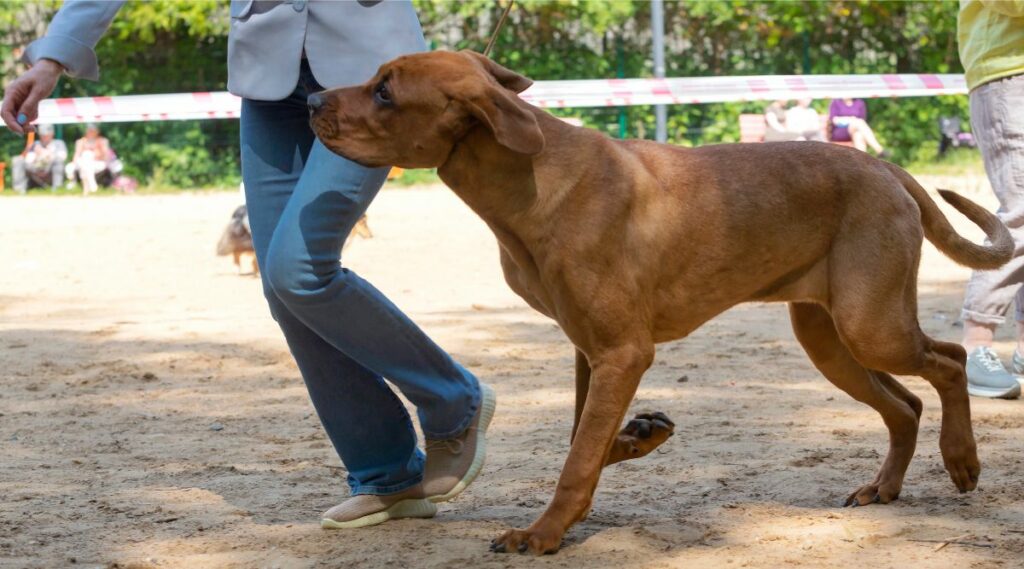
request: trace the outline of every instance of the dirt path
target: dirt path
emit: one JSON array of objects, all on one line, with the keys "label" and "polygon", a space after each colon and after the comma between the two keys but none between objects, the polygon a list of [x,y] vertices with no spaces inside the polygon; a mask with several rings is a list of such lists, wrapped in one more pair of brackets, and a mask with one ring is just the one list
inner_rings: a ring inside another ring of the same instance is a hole
[{"label": "dirt path", "polygon": [[[886,432],[877,414],[834,389],[813,369],[791,335],[784,306],[747,305],[724,314],[685,341],[662,346],[633,408],[664,410],[677,421],[677,434],[659,454],[611,468],[604,474],[591,517],[572,530],[561,553],[539,559],[487,553],[487,542],[507,525],[525,526],[541,511],[551,494],[567,449],[572,410],[572,350],[555,325],[530,311],[501,281],[496,246],[487,229],[447,190],[384,191],[369,213],[376,239],[358,242],[349,250],[347,263],[381,288],[471,369],[493,384],[500,396],[489,460],[480,481],[432,520],[401,521],[359,531],[325,532],[318,527],[317,514],[345,496],[344,472],[316,420],[293,362],[252,278],[237,276],[229,261],[212,256],[214,244],[237,199],[233,194],[77,199],[0,199],[0,442],[0,566],[7,567],[343,567],[836,567],[1022,567],[1024,560],[1024,401],[972,401],[984,473],[978,492],[959,496],[943,470],[938,450],[939,403],[931,387],[915,377],[905,382],[926,401],[920,443],[900,501],[888,507],[835,508],[849,491],[872,478],[886,448]],[[921,320],[928,334],[952,340],[965,272],[927,246],[921,281]],[[953,179],[940,181],[977,197],[978,179]],[[965,535],[973,545],[951,545],[936,552],[934,541]]]}]

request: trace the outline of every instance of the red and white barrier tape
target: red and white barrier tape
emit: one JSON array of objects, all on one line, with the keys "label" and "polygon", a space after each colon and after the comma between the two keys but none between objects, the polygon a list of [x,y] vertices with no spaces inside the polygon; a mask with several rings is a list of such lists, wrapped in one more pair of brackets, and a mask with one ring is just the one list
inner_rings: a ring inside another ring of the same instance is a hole
[{"label": "red and white barrier tape", "polygon": [[227,92],[191,93],[48,99],[40,102],[39,115],[35,123],[63,124],[89,122],[123,122],[239,118],[241,99]]},{"label": "red and white barrier tape", "polygon": [[[964,76],[953,74],[893,74],[889,75],[821,75],[710,77],[658,79],[627,79],[539,81],[520,95],[524,100],[541,108],[605,107],[662,104],[666,105],[807,98],[861,98],[935,96],[968,93]],[[225,92],[49,99],[40,102],[38,123],[120,122],[238,118],[240,111],[240,98]]]},{"label": "red and white barrier tape", "polygon": [[894,74],[890,75],[823,75],[706,77],[660,79],[620,79],[577,81],[544,81],[535,83],[532,87],[520,95],[524,100],[543,108],[624,106],[662,104],[666,105],[809,98],[821,99],[844,98],[910,97],[958,94],[966,94],[968,90],[963,76],[952,74]]}]

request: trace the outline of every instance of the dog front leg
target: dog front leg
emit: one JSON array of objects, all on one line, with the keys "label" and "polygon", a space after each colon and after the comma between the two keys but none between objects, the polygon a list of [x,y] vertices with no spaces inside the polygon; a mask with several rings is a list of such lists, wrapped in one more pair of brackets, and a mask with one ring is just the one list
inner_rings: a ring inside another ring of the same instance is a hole
[{"label": "dog front leg", "polygon": [[593,358],[591,383],[569,454],[561,473],[554,497],[545,512],[525,530],[509,530],[492,542],[491,549],[497,552],[528,552],[538,555],[557,551],[566,531],[589,512],[601,471],[607,460],[618,430],[643,374],[653,362],[654,344],[638,342],[608,350]]},{"label": "dog front leg", "polygon": [[[674,434],[674,423],[664,412],[654,412],[637,414],[617,435],[605,464],[607,466],[623,461],[643,457],[662,444]],[[570,443],[575,438],[586,401],[590,385],[591,367],[584,353],[576,348],[575,377],[576,393],[574,419]]]}]

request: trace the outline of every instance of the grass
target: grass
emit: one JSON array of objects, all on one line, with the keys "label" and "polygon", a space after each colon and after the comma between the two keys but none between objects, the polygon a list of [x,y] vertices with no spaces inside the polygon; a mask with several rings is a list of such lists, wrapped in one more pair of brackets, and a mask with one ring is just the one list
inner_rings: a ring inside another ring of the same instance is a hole
[{"label": "grass", "polygon": [[916,161],[905,166],[908,171],[916,175],[951,176],[985,176],[984,164],[980,152],[976,149],[962,148],[950,150],[945,156],[927,160]]},{"label": "grass", "polygon": [[[907,170],[916,175],[947,176],[985,176],[984,166],[980,153],[975,149],[962,148],[952,150],[942,157],[916,161],[906,166]],[[441,183],[435,169],[418,169],[405,171],[396,179],[390,180],[384,188],[400,189]],[[205,192],[238,192],[238,186],[216,186],[196,188],[182,188],[163,186],[141,185],[134,194],[146,195],[173,194],[198,191]],[[82,196],[81,188],[76,186],[71,190],[61,188],[55,195],[46,189],[34,188],[27,193],[28,197],[57,196]],[[106,197],[123,195],[119,192],[108,188],[104,188],[89,197]],[[0,198],[18,196],[8,185],[0,194]]]},{"label": "grass", "polygon": [[392,187],[405,188],[413,186],[432,185],[442,183],[437,174],[436,169],[413,169],[415,170],[405,169],[399,177],[388,182]]}]

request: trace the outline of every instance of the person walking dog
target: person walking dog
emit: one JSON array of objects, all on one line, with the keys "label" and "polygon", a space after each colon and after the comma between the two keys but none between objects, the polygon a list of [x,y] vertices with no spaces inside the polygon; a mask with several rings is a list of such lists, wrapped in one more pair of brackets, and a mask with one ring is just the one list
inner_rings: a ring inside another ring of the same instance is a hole
[{"label": "person walking dog", "polygon": [[[242,171],[255,250],[270,311],[282,329],[324,427],[347,470],[351,496],[321,516],[324,528],[360,527],[402,517],[433,517],[437,503],[454,497],[476,478],[485,457],[485,433],[495,407],[494,392],[451,358],[376,288],[339,263],[343,241],[386,180],[388,168],[367,168],[331,153],[317,140],[308,123],[307,96],[324,88],[361,83],[373,76],[379,65],[397,56],[426,50],[416,13],[409,1],[368,2],[231,1],[228,53],[228,90],[242,98],[240,134]],[[51,93],[61,73],[80,78],[97,80],[99,68],[93,49],[124,1],[67,0],[52,21],[45,36],[29,45],[22,59],[32,67],[7,86],[0,115],[11,130],[23,134],[37,115],[38,102]],[[408,412],[384,379],[394,384],[416,407],[425,439],[425,453],[420,450]]]},{"label": "person walking dog", "polygon": [[[968,353],[967,372],[969,393],[976,396],[999,398],[1017,398],[1022,391],[1016,376],[1024,375],[1024,227],[1024,83],[1024,0],[961,0],[958,22],[959,53],[970,92],[971,126],[981,152],[989,180],[1000,204],[998,215],[1009,229],[1016,243],[1014,258],[1000,269],[986,271],[975,271],[967,284],[961,317],[964,327],[962,343]],[[1017,345],[1011,360],[1012,373],[1008,371],[992,347],[995,332],[1014,302],[1017,325]]]}]

